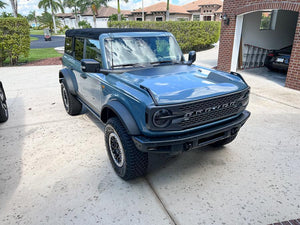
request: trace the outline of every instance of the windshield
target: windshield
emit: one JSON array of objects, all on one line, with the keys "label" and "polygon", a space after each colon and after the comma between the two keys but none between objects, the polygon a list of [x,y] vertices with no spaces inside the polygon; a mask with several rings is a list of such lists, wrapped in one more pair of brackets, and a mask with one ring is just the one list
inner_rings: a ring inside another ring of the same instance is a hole
[{"label": "windshield", "polygon": [[105,39],[105,48],[108,65],[111,68],[131,66],[164,62],[179,62],[182,58],[182,53],[177,43],[172,36],[164,36],[160,37],[123,37],[109,38]]}]

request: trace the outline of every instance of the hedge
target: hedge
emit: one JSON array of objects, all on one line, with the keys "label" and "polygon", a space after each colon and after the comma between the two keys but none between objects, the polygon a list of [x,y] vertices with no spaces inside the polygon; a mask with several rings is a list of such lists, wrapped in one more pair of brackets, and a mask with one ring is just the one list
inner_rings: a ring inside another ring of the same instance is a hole
[{"label": "hedge", "polygon": [[5,59],[9,58],[11,66],[17,63],[20,56],[28,57],[29,52],[30,48],[30,39],[29,26],[28,21],[24,18],[1,18],[0,21],[0,66],[2,66]]},{"label": "hedge", "polygon": [[209,46],[210,45],[217,42],[220,36],[220,30],[221,26],[220,22],[212,21],[178,21],[152,22],[144,21],[146,22],[138,21],[123,21],[117,22],[113,21],[108,23],[108,27],[119,28],[141,28],[154,29],[165,30],[173,34],[177,40],[183,52],[185,53],[192,50],[198,51]]}]

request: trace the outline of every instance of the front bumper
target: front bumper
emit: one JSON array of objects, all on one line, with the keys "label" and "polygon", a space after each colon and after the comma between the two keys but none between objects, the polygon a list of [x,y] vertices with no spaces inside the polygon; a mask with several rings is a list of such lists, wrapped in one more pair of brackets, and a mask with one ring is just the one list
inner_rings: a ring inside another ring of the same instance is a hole
[{"label": "front bumper", "polygon": [[174,136],[157,138],[141,136],[133,136],[132,138],[135,145],[139,150],[144,152],[169,153],[176,153],[189,150],[195,148],[201,147],[229,137],[232,135],[235,135],[244,124],[250,116],[250,112],[245,110],[240,116],[228,122],[221,124],[195,132],[177,136]]}]

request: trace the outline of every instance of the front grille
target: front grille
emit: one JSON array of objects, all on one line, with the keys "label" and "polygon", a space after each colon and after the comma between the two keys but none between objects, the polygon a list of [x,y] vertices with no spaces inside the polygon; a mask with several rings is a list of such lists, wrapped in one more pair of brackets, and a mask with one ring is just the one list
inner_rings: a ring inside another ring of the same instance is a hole
[{"label": "front grille", "polygon": [[234,94],[225,96],[194,103],[187,104],[179,107],[179,111],[186,115],[190,113],[190,115],[182,120],[178,125],[183,129],[211,122],[237,114],[240,110],[242,104],[239,100],[245,95],[245,92],[241,92]]},{"label": "front grille", "polygon": [[205,99],[193,102],[167,106],[154,107],[150,109],[147,113],[149,121],[152,121],[154,115],[158,110],[165,109],[171,112],[170,116],[172,118],[168,126],[163,128],[155,126],[152,122],[149,122],[149,130],[170,131],[182,130],[206,124],[216,121],[231,117],[240,113],[245,109],[248,102],[249,94],[249,89],[246,90],[239,92],[222,96],[219,96],[212,98]]}]

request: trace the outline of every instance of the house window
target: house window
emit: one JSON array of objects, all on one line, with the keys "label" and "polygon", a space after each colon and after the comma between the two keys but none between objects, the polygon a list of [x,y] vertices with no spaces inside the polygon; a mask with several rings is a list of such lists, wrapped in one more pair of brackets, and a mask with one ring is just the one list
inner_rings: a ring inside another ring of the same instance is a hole
[{"label": "house window", "polygon": [[137,16],[136,21],[142,21],[142,17],[138,17]]},{"label": "house window", "polygon": [[200,15],[193,15],[193,21],[200,21]]},{"label": "house window", "polygon": [[163,21],[163,17],[157,17],[156,16],[155,21]]},{"label": "house window", "polygon": [[270,12],[262,12],[261,16],[260,29],[261,30],[269,30],[271,29],[272,21],[272,11],[268,11]]},{"label": "house window", "polygon": [[204,16],[203,19],[205,21],[211,21],[211,16]]}]

